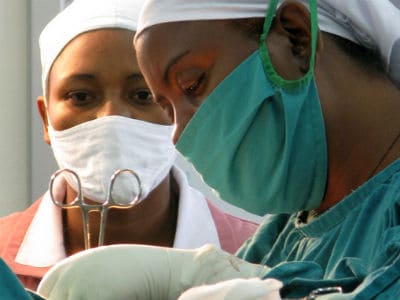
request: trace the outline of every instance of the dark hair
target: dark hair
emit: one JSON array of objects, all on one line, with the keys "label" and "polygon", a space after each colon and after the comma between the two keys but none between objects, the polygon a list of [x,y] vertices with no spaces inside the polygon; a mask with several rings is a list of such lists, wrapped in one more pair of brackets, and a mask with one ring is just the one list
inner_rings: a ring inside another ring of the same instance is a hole
[{"label": "dark hair", "polygon": [[[324,32],[324,34],[328,35],[332,40],[336,46],[353,59],[363,68],[370,72],[385,72],[384,66],[380,54],[376,50],[368,48],[336,35]],[[238,30],[244,33],[250,38],[258,41],[263,31],[264,18],[249,18],[245,19],[236,19],[230,21],[232,25]]]},{"label": "dark hair", "polygon": [[246,19],[237,19],[229,20],[229,21],[234,28],[243,33],[250,38],[259,41],[261,33],[263,32],[264,18],[248,18]]},{"label": "dark hair", "polygon": [[383,63],[383,61],[379,53],[375,49],[371,49],[361,45],[355,43],[349,40],[336,35],[324,32],[331,38],[335,45],[360,65],[360,67],[364,68],[366,71],[380,73],[385,73],[385,69]]}]

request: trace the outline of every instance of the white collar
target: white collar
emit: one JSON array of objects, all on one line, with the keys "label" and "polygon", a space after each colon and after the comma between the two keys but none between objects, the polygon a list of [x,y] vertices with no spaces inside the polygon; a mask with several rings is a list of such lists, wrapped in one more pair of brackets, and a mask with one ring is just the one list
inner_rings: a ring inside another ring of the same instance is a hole
[{"label": "white collar", "polygon": [[66,257],[64,245],[61,213],[61,209],[54,205],[50,197],[50,193],[46,192],[29,227],[17,254],[15,261],[20,264],[28,265],[36,267],[48,267]]},{"label": "white collar", "polygon": [[208,243],[220,248],[220,244],[216,225],[213,219],[205,197],[201,193],[190,186],[183,171],[175,166],[172,168],[173,176],[176,180],[180,188],[180,195],[178,217],[174,243],[174,248],[193,249]]},{"label": "white collar", "polygon": [[[15,261],[20,264],[38,267],[49,267],[66,257],[63,236],[61,210],[52,203],[49,192],[46,192],[29,227],[17,254]],[[177,224],[174,243],[174,248],[190,249],[199,247],[207,243],[220,247],[217,230],[207,203],[204,197],[201,193],[189,186],[186,178],[183,172],[176,167],[173,167],[173,175],[177,182],[180,189],[180,195]]]}]

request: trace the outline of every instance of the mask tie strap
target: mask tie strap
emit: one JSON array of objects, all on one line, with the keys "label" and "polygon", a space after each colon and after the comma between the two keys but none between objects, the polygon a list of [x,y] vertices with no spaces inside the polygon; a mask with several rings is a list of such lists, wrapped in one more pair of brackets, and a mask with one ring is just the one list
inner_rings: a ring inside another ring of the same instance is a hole
[{"label": "mask tie strap", "polygon": [[277,87],[284,88],[292,90],[296,89],[308,83],[312,77],[314,73],[315,59],[316,48],[317,44],[318,24],[317,19],[317,9],[316,0],[309,0],[310,13],[311,19],[311,55],[310,59],[309,68],[307,72],[304,76],[299,79],[295,80],[287,80],[283,78],[277,73],[272,64],[271,61],[266,44],[266,40],[273,21],[278,3],[278,0],[271,0],[269,6],[267,10],[262,34],[260,37],[260,46],[259,51],[263,65],[264,71],[265,73]]}]

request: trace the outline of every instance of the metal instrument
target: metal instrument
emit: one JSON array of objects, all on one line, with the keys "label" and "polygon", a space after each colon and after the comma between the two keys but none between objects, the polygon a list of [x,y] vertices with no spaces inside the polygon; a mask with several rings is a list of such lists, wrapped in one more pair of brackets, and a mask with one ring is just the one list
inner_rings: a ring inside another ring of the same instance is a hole
[{"label": "metal instrument", "polygon": [[[89,213],[93,211],[100,211],[100,226],[99,231],[98,246],[102,246],[104,242],[104,237],[107,218],[108,210],[112,208],[119,208],[125,209],[133,207],[139,200],[142,193],[140,178],[135,172],[129,169],[122,169],[118,170],[111,176],[109,186],[107,197],[105,203],[93,204],[89,204],[85,202],[80,179],[77,173],[69,169],[62,169],[57,171],[51,176],[49,188],[51,199],[56,206],[67,209],[70,208],[80,208],[82,213],[84,242],[85,244],[85,249],[89,249],[93,246],[90,243]],[[113,193],[114,186],[116,181],[123,174],[127,174],[131,175],[137,185],[138,189],[136,196],[128,202],[124,203],[114,200]],[[69,174],[75,178],[77,185],[77,196],[71,203],[64,203],[64,196],[61,201],[56,198],[54,194],[54,185],[56,180],[61,174],[65,175]]]},{"label": "metal instrument", "polygon": [[340,294],[344,292],[340,286],[334,286],[332,287],[328,287],[318,288],[314,290],[313,290],[304,298],[298,299],[297,297],[296,299],[292,298],[284,298],[281,300],[316,300],[321,296],[334,293],[338,293]]}]

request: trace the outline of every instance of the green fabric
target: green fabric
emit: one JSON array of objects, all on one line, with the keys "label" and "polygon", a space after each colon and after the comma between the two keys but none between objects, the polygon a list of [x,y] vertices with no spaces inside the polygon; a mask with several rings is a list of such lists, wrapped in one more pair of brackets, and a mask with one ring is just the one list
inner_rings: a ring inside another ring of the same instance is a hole
[{"label": "green fabric", "polygon": [[[312,53],[309,72],[298,80],[289,81],[282,78],[275,72],[269,58],[265,44],[265,37],[261,39],[261,48],[239,64],[207,97],[190,121],[177,142],[176,147],[188,161],[192,163],[207,184],[216,190],[225,201],[258,215],[269,213],[292,213],[302,209],[310,209],[318,207],[324,196],[327,173],[327,152],[324,122],[317,89],[313,75],[317,25],[315,0],[310,3],[312,10]],[[276,1],[271,1],[265,22],[265,35],[267,34],[276,8]]]},{"label": "green fabric", "polygon": [[0,300],[21,300],[44,299],[31,292],[26,290],[13,272],[9,268],[1,258],[0,261]]},{"label": "green fabric", "polygon": [[269,213],[291,213],[303,209],[310,209],[318,207],[324,195],[327,172],[327,155],[325,131],[322,113],[315,82],[313,79],[306,85],[294,92],[285,90],[275,86],[265,76],[259,50],[246,59],[230,74],[225,78],[200,107],[187,126],[176,144],[178,151],[192,163],[207,184],[216,190],[225,201],[258,215]]},{"label": "green fabric", "polygon": [[43,300],[46,298],[43,298],[34,292],[29,290],[27,290],[27,291],[30,296],[32,300]]},{"label": "green fabric", "polygon": [[252,262],[263,264],[273,268],[263,276],[281,279],[285,285],[282,296],[289,297],[301,297],[307,295],[311,290],[325,286],[343,286],[346,295],[327,295],[320,299],[400,299],[400,160],[398,160],[356,190],[328,211],[309,224],[296,226],[296,215],[274,215],[266,219],[252,238],[246,242],[238,252],[238,256]]}]

